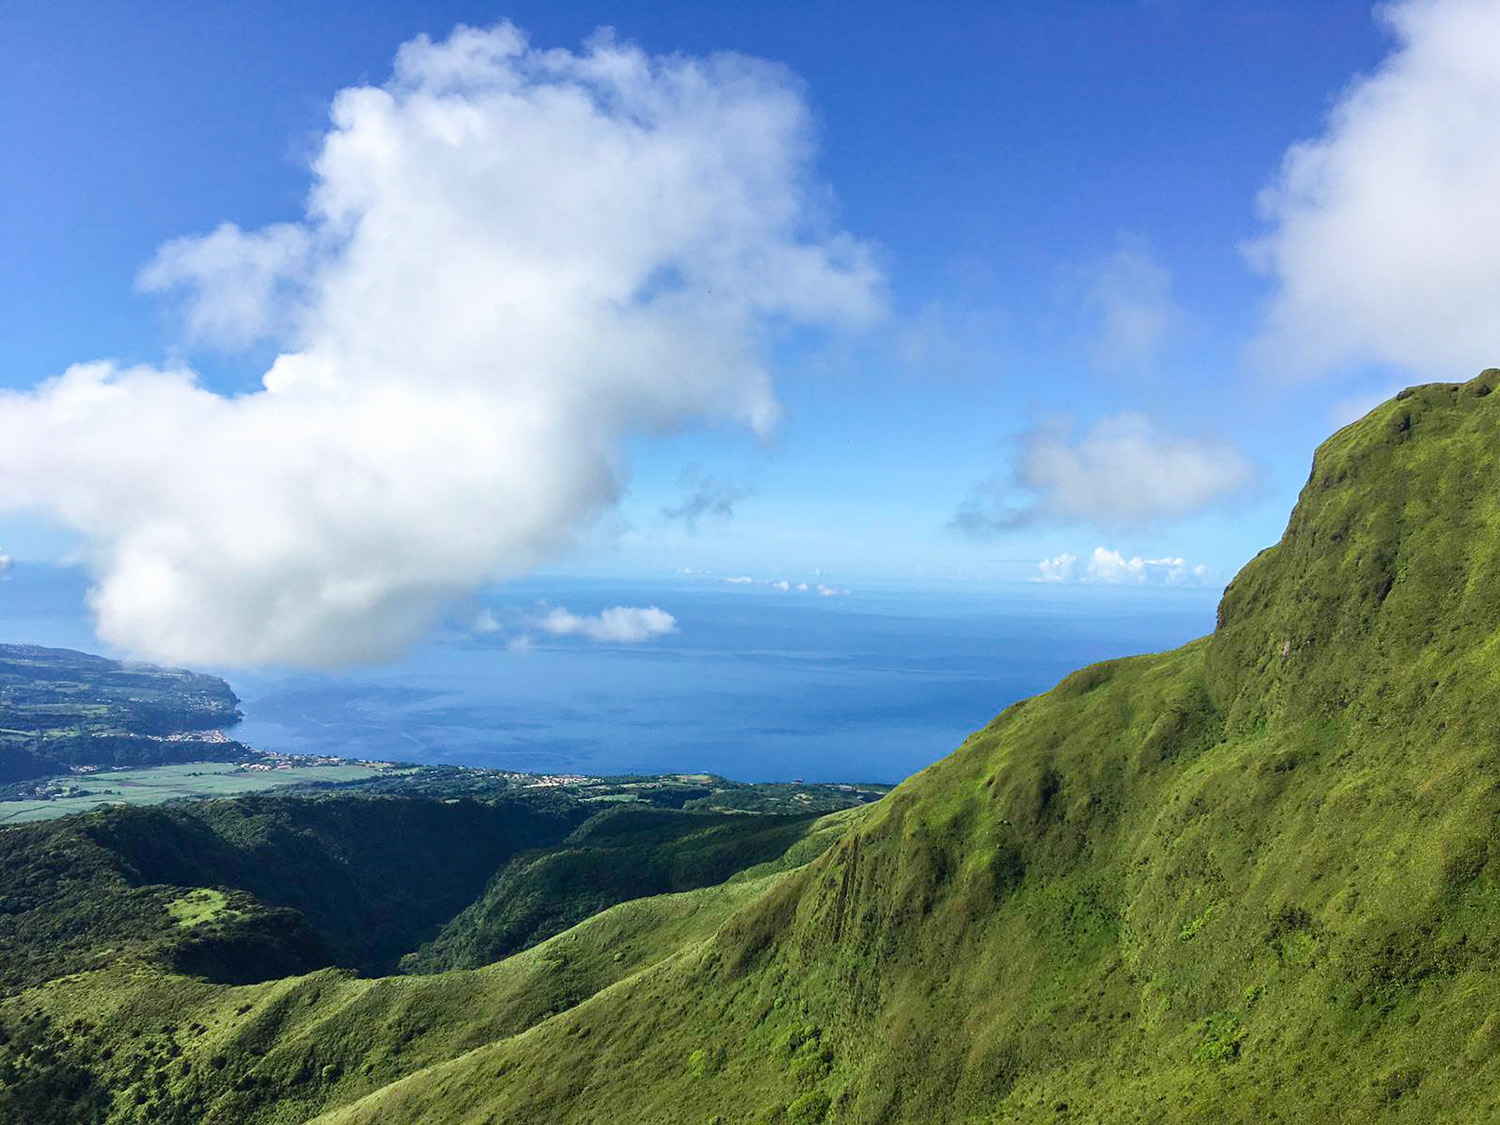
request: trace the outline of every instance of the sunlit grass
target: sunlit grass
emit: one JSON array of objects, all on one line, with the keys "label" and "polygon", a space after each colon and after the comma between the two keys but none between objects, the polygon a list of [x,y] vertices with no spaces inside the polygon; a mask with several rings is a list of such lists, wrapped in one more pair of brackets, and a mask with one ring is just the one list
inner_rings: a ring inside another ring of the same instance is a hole
[{"label": "sunlit grass", "polygon": [[167,910],[182,928],[191,928],[224,916],[231,916],[237,912],[229,910],[227,896],[221,891],[210,888],[200,888],[180,897],[168,904]]}]

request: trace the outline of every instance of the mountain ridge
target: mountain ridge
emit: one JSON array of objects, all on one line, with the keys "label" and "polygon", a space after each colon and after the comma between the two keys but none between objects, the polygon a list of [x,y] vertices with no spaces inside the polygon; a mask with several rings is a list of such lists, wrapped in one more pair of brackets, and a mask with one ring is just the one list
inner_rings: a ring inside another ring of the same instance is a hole
[{"label": "mountain ridge", "polygon": [[[28,1081],[95,1090],[98,1121],[174,1121],[464,1124],[486,1122],[723,1125],[891,1125],[898,1122],[1487,1122],[1500,1118],[1500,581],[1500,369],[1469,381],[1412,388],[1324,441],[1281,540],[1255,557],[1226,588],[1215,633],[1170,652],[1096,663],[1004,711],[956,750],[873,803],[813,821],[806,845],[714,887],[622,903],[486,968],[366,982],[328,972],[228,990],[195,980],[174,1000],[159,969],[84,972],[0,1001],[0,1026],[48,1044],[0,1059]],[[121,1043],[147,1030],[129,1067],[90,1065],[90,1042]],[[104,991],[112,997],[105,1025],[85,1019]]]},{"label": "mountain ridge", "polygon": [[[1324,442],[1282,541],[1255,558],[1227,589],[1217,632],[1174,652],[1096,664],[1006,711],[956,752],[899,786],[832,849],[737,911],[702,950],[654,968],[527,1033],[408,1078],[318,1120],[329,1125],[379,1121],[589,1121],[608,1105],[613,1120],[727,1122],[1485,1120],[1495,1118],[1500,1018],[1487,998],[1500,994],[1500,886],[1491,867],[1500,815],[1493,728],[1482,732],[1500,662],[1491,638],[1500,603],[1486,579],[1497,561],[1496,461],[1482,439],[1500,435],[1493,368],[1468,383],[1416,387]],[[694,1070],[696,1050],[718,1060]]]}]

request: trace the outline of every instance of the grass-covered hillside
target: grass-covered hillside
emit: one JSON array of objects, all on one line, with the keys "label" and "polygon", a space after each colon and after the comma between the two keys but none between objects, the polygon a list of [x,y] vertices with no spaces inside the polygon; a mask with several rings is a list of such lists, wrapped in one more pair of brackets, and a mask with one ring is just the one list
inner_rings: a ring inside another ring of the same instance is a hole
[{"label": "grass-covered hillside", "polygon": [[557,847],[521,855],[507,863],[476,900],[453,919],[436,938],[403,964],[408,971],[427,972],[483,966],[545,939],[618,902],[718,884],[747,867],[775,860],[801,841],[817,818],[814,813],[800,816],[671,811],[632,803],[610,809],[591,818]]},{"label": "grass-covered hillside", "polygon": [[534,1029],[405,1079],[321,1120],[329,1125],[379,1121],[858,1122],[1008,1121],[1477,1122],[1500,1119],[1500,561],[1500,370],[1463,385],[1418,387],[1325,442],[1283,541],[1254,560],[1228,588],[1216,634],[1171,653],[1112,662],[1078,671],[1046,695],[1012,707],[953,754],[900,787],[825,855],[769,887],[713,936]]},{"label": "grass-covered hillside", "polygon": [[[387,1123],[645,1123],[1344,1122],[1489,1122],[1500,1120],[1500,399],[1500,370],[1466,384],[1411,390],[1325,442],[1282,542],[1260,554],[1227,589],[1216,633],[1175,651],[1093,665],[1005,712],[944,759],[873,804],[812,821],[781,857],[702,890],[625,902],[487,968],[367,981],[330,971],[231,989],[145,962],[109,965],[19,991],[0,1003],[0,1120]],[[507,886],[525,901],[529,868],[517,862],[492,880],[463,923],[471,934],[526,932],[500,904]],[[202,888],[163,906],[176,925],[224,907]],[[608,849],[584,830],[555,853],[564,874],[569,850]]]},{"label": "grass-covered hillside", "polygon": [[250,750],[219,733],[241,719],[237,699],[223,679],[197,673],[126,664],[77,651],[0,643],[0,785],[67,772],[70,766],[147,765],[184,761],[229,760],[249,756]]},{"label": "grass-covered hillside", "polygon": [[134,963],[66,977],[0,1002],[0,1120],[38,1125],[157,1122],[173,1125],[288,1125],[305,1121],[331,1106],[345,1105],[404,1076],[533,1028],[673,954],[708,939],[733,911],[752,901],[778,876],[766,874],[694,893],[655,897],[619,905],[532,949],[477,971],[368,979],[333,970],[232,988]]},{"label": "grass-covered hillside", "polygon": [[[0,1122],[292,1122],[360,1096],[410,1072],[534,1025],[711,932],[787,868],[814,857],[846,830],[856,811],[828,816],[708,813],[589,803],[550,791],[488,801],[337,794],[315,797],[259,796],[149,808],[116,808],[0,832]],[[369,979],[415,951],[444,927],[419,966],[433,971],[439,955],[479,965],[478,942],[501,940],[512,957],[476,972]],[[508,885],[522,872],[508,915],[495,888]],[[693,895],[662,895],[662,889],[719,883]],[[584,925],[537,946],[546,934],[586,918]],[[487,910],[459,913],[477,898]],[[587,866],[600,878],[575,878]]]}]

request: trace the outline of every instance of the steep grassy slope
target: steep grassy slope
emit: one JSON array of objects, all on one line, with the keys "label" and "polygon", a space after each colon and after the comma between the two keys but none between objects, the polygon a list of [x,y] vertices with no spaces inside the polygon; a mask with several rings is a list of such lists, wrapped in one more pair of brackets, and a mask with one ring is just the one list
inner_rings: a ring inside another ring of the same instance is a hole
[{"label": "steep grassy slope", "polygon": [[432,942],[402,964],[406,971],[429,972],[482,966],[521,950],[619,902],[717,884],[745,868],[778,858],[805,835],[817,817],[684,812],[626,805],[592,817],[557,847],[516,857],[499,872],[480,897],[456,916]]},{"label": "steep grassy slope", "polygon": [[[146,1119],[173,1122],[300,1122],[327,1102],[348,1100],[401,1075],[521,1030],[622,978],[672,948],[701,937],[758,889],[753,885],[622,906],[561,938],[484,971],[428,977],[352,978],[335,970],[230,989],[141,967],[68,977],[0,1004],[0,1120],[90,1121],[88,1098],[55,1098],[41,1086],[71,1080],[94,1092],[100,1120],[132,1120],[134,1105]],[[28,1068],[16,1056],[37,1039],[49,1044],[54,1065]]]},{"label": "steep grassy slope", "polygon": [[[784,870],[834,842],[861,812],[829,816],[806,830],[792,853],[715,888],[633,901],[607,910],[545,943],[480,971],[369,980],[331,970],[231,989],[136,962],[69,976],[0,1001],[0,1121],[76,1123],[153,1121],[183,1125],[265,1125],[301,1122],[325,1106],[347,1103],[402,1076],[521,1032],[708,938],[732,912],[758,896]],[[216,904],[200,900],[178,912],[185,916]]]},{"label": "steep grassy slope", "polygon": [[1095,665],[1005,713],[951,756],[900,787],[822,858],[770,884],[714,934],[527,1031],[411,1075],[319,1120],[327,1125],[379,1122],[989,1122],[1004,1121],[1500,1121],[1500,473],[1500,370],[1466,383],[1410,391],[1325,442],[1283,540],[1248,565],[1226,592],[1216,634],[1172,653]]}]

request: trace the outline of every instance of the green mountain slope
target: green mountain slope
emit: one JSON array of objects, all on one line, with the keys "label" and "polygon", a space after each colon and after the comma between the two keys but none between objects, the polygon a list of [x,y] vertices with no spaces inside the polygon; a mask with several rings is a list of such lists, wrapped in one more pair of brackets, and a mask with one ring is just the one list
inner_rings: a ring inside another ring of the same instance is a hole
[{"label": "green mountain slope", "polygon": [[[550,850],[515,857],[425,953],[430,966],[478,960],[664,878],[708,879],[720,860],[776,856],[713,887],[625,902],[487,968],[370,980],[333,970],[239,986],[211,983],[240,967],[314,964],[353,935],[338,928],[338,900],[291,902],[299,846],[336,837],[338,820],[313,818],[308,835],[259,824],[252,801],[193,807],[209,845],[119,819],[111,833],[78,832],[98,817],[0,833],[0,848],[24,837],[25,876],[2,885],[0,966],[29,986],[0,999],[0,1120],[132,1123],[516,1123],[1274,1122],[1490,1122],[1500,1117],[1500,514],[1500,370],[1466,384],[1411,390],[1325,442],[1282,542],[1251,561],[1225,592],[1216,633],[1174,652],[1098,664],[1009,709],[955,752],[872,805],[797,823],[641,809],[599,818]],[[395,861],[393,891],[423,877],[370,840],[347,856],[352,906],[378,910],[380,865]],[[159,956],[161,950],[220,928],[231,927],[205,961]]]},{"label": "green mountain slope", "polygon": [[[529,950],[477,971],[362,980],[335,969],[235,988],[173,973],[156,962],[134,957],[116,958],[105,967],[58,977],[0,1000],[0,1120],[32,1123],[165,1122],[177,1125],[242,1125],[301,1122],[327,1106],[347,1103],[404,1075],[524,1031],[709,938],[732,912],[755,898],[786,869],[836,841],[864,811],[851,809],[808,825],[791,853],[738,875],[729,883],[686,894],[657,896],[618,905]],[[193,911],[214,911],[236,903],[216,903],[199,892],[170,920],[172,925],[201,926]]]},{"label": "green mountain slope", "polygon": [[1226,591],[1216,634],[1171,653],[1094,665],[1003,714],[955,753],[898,788],[821,858],[773,882],[713,934],[533,1028],[411,1075],[319,1120],[329,1125],[369,1122],[589,1122],[1480,1121],[1500,1118],[1500,582],[1500,370],[1466,383],[1415,388],[1325,442],[1282,542],[1252,561]]},{"label": "green mountain slope", "polygon": [[718,884],[745,868],[777,859],[805,837],[817,817],[723,813],[695,813],[626,805],[592,817],[557,847],[519,856],[506,865],[473,903],[456,916],[432,942],[402,964],[406,971],[429,972],[486,965],[545,939],[618,902]]}]

